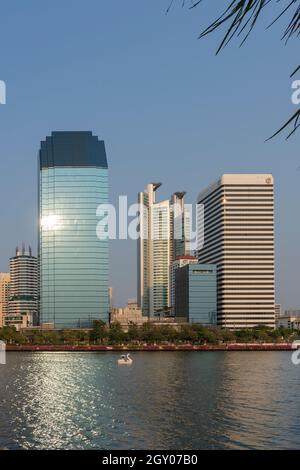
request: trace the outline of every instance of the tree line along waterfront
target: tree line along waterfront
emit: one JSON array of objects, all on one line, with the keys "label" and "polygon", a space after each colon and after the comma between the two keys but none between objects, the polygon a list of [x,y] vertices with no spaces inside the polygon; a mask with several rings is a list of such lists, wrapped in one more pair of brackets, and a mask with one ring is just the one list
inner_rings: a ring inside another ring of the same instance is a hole
[{"label": "tree line along waterfront", "polygon": [[205,327],[199,324],[185,324],[180,326],[162,325],[154,325],[149,322],[139,326],[135,324],[130,324],[126,333],[118,322],[109,325],[102,321],[95,321],[92,329],[86,330],[79,329],[69,330],[52,330],[32,329],[17,331],[14,327],[4,326],[0,331],[0,339],[9,345],[108,345],[122,345],[161,344],[169,343],[176,344],[181,344],[188,343],[196,345],[231,343],[246,343],[255,342],[272,343],[291,342],[299,339],[299,333],[290,329],[280,328],[275,330],[263,325],[252,329],[230,330],[218,327]]}]

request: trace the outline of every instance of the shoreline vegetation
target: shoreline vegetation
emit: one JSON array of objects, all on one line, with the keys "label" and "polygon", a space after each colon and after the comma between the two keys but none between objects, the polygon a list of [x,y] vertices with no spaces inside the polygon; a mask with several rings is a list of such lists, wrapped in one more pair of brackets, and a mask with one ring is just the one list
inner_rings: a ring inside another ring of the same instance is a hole
[{"label": "shoreline vegetation", "polygon": [[128,327],[128,331],[124,331],[119,323],[113,323],[109,325],[101,321],[95,321],[92,329],[59,330],[27,329],[18,331],[13,327],[6,326],[0,329],[0,339],[6,343],[7,351],[33,352],[38,351],[77,351],[81,352],[114,351],[201,351],[283,351],[289,351],[293,349],[292,343],[300,338],[299,333],[289,329],[280,328],[274,330],[263,325],[252,329],[233,330],[217,327],[207,327],[197,324],[184,324],[180,326],[163,325],[154,325],[149,322],[139,326],[131,323]]}]

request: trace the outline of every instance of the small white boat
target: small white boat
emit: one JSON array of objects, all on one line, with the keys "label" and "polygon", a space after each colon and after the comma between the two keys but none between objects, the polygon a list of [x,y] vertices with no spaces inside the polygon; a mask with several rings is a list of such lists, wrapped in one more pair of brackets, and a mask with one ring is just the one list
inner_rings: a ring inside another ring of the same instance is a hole
[{"label": "small white boat", "polygon": [[130,354],[126,354],[128,355],[122,355],[120,359],[118,359],[118,365],[131,365],[133,362],[132,357],[131,359]]}]

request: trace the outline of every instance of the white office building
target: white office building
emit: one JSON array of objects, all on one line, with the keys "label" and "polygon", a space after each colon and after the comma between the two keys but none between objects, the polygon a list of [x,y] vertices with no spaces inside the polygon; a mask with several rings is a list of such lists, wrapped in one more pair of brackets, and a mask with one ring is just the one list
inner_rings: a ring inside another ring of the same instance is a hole
[{"label": "white office building", "polygon": [[272,175],[266,174],[226,174],[198,195],[198,204],[203,204],[205,213],[204,230],[204,246],[198,253],[199,263],[209,263],[217,265],[218,290],[218,322],[221,326],[233,329],[252,327],[259,325],[275,326],[275,284],[274,253],[274,184]]},{"label": "white office building", "polygon": [[190,221],[189,214],[185,214],[184,198],[185,192],[174,193],[170,200],[156,201],[156,192],[162,183],[152,183],[147,186],[146,190],[138,194],[138,202],[140,206],[140,237],[138,241],[138,304],[144,315],[150,316],[170,313],[171,309],[172,263],[176,256],[187,254],[189,253],[189,246]]},{"label": "white office building", "polygon": [[30,318],[29,323],[35,322],[37,318],[37,292],[38,288],[37,273],[37,258],[33,256],[30,246],[28,250],[26,250],[24,245],[21,249],[17,248],[15,256],[10,259],[10,286],[9,295],[8,314],[6,317],[5,324],[10,325],[24,324],[23,317],[27,317]]}]

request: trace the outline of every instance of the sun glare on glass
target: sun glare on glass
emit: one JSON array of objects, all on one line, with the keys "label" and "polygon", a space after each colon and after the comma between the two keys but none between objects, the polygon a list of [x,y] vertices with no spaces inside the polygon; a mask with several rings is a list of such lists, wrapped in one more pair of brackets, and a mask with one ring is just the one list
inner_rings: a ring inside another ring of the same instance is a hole
[{"label": "sun glare on glass", "polygon": [[49,216],[44,216],[41,220],[41,227],[45,230],[57,230],[59,227],[61,220],[59,216],[55,215],[47,215]]}]

